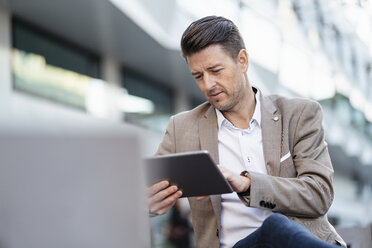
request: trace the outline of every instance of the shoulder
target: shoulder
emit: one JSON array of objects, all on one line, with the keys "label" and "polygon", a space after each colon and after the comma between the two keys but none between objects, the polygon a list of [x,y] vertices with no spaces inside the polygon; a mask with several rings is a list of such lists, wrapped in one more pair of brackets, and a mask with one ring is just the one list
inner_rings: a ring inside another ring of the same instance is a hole
[{"label": "shoulder", "polygon": [[194,109],[182,112],[179,113],[171,117],[176,121],[179,122],[188,121],[188,122],[199,119],[200,118],[205,115],[205,114],[211,107],[210,103],[209,102],[205,102],[194,108]]},{"label": "shoulder", "polygon": [[319,103],[313,100],[305,98],[295,97],[288,97],[277,95],[268,95],[267,98],[268,99],[272,102],[279,112],[284,113],[295,113],[300,114],[308,112],[313,112],[313,111],[317,112],[322,111],[321,106]]}]

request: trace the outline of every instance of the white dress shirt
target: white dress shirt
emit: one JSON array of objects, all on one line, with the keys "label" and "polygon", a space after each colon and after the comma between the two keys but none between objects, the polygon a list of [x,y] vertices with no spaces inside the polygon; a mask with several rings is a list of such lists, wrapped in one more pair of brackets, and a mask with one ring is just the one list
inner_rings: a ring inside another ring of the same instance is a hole
[{"label": "white dress shirt", "polygon": [[[219,159],[220,165],[238,174],[245,170],[267,174],[264,159],[262,142],[261,123],[261,116],[259,91],[256,92],[256,105],[254,113],[248,129],[242,129],[234,127],[232,123],[224,117],[222,113],[216,109],[218,125],[218,143]],[[256,230],[262,223],[272,212],[268,210],[248,207],[242,203],[235,192],[221,195],[222,212],[221,213],[221,235],[220,237],[221,247],[231,247],[237,242]]]}]

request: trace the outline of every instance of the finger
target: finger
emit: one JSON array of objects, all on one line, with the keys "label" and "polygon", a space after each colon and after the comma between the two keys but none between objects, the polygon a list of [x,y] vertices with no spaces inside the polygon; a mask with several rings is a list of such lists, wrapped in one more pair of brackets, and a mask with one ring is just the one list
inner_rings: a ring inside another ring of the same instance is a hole
[{"label": "finger", "polygon": [[177,186],[171,186],[167,188],[162,190],[148,198],[149,202],[150,205],[156,202],[159,202],[173,194],[178,190]]},{"label": "finger", "polygon": [[159,202],[157,202],[151,205],[150,210],[152,212],[154,212],[158,214],[163,214],[166,212],[175,204],[176,200],[182,196],[182,191],[179,190],[173,194],[165,199]]},{"label": "finger", "polygon": [[229,170],[222,166],[218,164],[219,165],[217,165],[219,169],[222,173],[223,174],[227,174],[225,173],[229,172]]},{"label": "finger", "polygon": [[208,196],[198,196],[197,195],[196,200],[202,200],[206,198]]},{"label": "finger", "polygon": [[158,210],[157,209],[157,214],[160,215],[162,215],[168,212],[168,210],[174,206],[178,199],[178,198],[171,203],[163,208],[162,208]]},{"label": "finger", "polygon": [[219,164],[217,164],[217,167],[222,171],[227,171],[227,169]]},{"label": "finger", "polygon": [[225,168],[219,165],[218,166],[218,167],[224,177],[227,179],[229,175],[229,170],[228,170]]},{"label": "finger", "polygon": [[176,201],[173,202],[167,206],[163,208],[156,211],[156,212],[158,215],[162,215],[168,212],[169,209],[174,206]]},{"label": "finger", "polygon": [[157,193],[163,189],[164,189],[169,186],[169,182],[164,180],[164,181],[159,182],[153,185],[147,189],[148,195],[151,196]]}]

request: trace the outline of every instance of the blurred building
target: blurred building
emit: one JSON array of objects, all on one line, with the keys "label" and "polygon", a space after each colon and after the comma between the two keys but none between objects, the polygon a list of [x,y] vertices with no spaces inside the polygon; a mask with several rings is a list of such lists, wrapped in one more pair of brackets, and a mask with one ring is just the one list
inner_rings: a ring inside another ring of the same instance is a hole
[{"label": "blurred building", "polygon": [[182,33],[191,21],[207,15],[221,15],[231,19],[238,25],[244,37],[250,58],[249,76],[253,85],[257,86],[266,94],[273,93],[312,98],[320,102],[324,110],[324,122],[329,149],[335,169],[335,199],[328,216],[339,226],[365,226],[372,222],[372,32],[372,2],[365,0],[335,0],[331,1],[309,0],[270,0],[266,1],[238,0],[199,1],[193,0],[62,0],[0,0],[0,113],[9,112],[13,115],[28,115],[37,118],[53,118],[73,121],[76,115],[88,115],[137,127],[148,135],[146,155],[155,151],[171,115],[191,108],[205,101],[180,55],[179,42]]}]

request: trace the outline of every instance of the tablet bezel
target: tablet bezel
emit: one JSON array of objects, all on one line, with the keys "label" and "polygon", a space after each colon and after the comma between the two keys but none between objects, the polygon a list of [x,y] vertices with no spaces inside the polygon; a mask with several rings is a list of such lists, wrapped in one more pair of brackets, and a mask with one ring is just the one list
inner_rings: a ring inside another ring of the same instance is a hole
[{"label": "tablet bezel", "polygon": [[211,157],[208,151],[203,150],[201,151],[197,151],[160,155],[145,159],[144,162],[147,182],[148,186],[152,185],[163,180],[168,180],[171,185],[176,185],[181,189],[183,193],[182,197],[190,197],[197,196],[214,195],[228,193],[232,193],[233,189],[224,177]]}]

